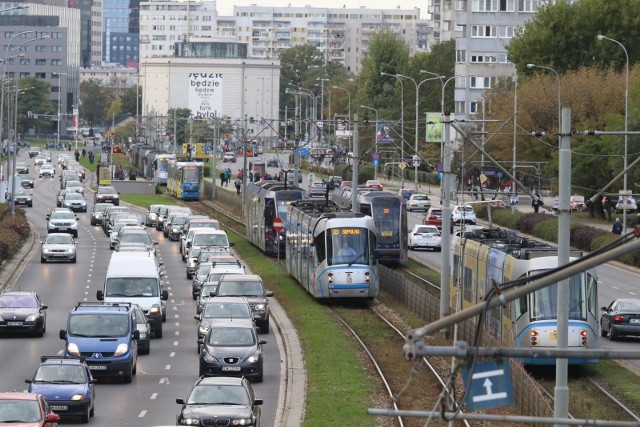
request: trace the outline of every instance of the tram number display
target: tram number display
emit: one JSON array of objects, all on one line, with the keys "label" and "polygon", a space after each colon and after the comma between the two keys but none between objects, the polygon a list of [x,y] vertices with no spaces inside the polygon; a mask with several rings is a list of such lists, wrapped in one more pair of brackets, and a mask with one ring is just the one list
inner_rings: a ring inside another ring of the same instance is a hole
[{"label": "tram number display", "polygon": [[335,229],[336,228],[332,229],[332,235],[360,235],[361,233],[361,229],[359,228],[345,228]]},{"label": "tram number display", "polygon": [[389,214],[391,212],[389,208],[383,208],[382,213],[385,214]]}]

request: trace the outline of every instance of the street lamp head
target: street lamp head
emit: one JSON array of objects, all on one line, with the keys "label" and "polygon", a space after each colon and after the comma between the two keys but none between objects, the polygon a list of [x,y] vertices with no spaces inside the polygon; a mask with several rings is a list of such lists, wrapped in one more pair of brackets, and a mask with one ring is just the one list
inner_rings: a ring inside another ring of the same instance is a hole
[{"label": "street lamp head", "polygon": [[536,64],[530,63],[528,65],[527,63],[527,68],[531,69],[532,68],[536,67]]},{"label": "street lamp head", "polygon": [[597,40],[602,40],[606,38],[606,37],[601,34],[599,34],[596,36]]}]

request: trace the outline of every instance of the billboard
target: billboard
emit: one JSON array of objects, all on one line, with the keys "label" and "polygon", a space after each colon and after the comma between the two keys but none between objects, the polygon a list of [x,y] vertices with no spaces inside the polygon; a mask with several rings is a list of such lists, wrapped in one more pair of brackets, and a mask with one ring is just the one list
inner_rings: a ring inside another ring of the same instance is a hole
[{"label": "billboard", "polygon": [[426,130],[426,142],[442,142],[442,130],[443,132],[442,123],[442,113],[426,113],[426,121],[427,125]]},{"label": "billboard", "polygon": [[378,143],[385,144],[390,144],[394,143],[395,139],[391,137],[391,129],[387,124],[383,123],[384,124],[379,125],[376,135],[376,139]]},{"label": "billboard", "polygon": [[188,105],[194,118],[210,118],[222,116],[222,99],[223,81],[221,73],[190,73],[188,76]]}]

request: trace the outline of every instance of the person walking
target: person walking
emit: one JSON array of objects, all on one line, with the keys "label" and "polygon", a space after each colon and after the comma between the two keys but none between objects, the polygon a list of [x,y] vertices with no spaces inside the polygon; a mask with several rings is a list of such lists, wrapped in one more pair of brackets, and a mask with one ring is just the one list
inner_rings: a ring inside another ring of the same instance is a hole
[{"label": "person walking", "polygon": [[239,177],[235,182],[236,192],[237,190],[237,195],[240,195],[241,191],[242,181]]},{"label": "person walking", "polygon": [[532,201],[532,206],[534,210],[535,214],[539,212],[539,208],[542,203],[539,193],[536,192],[534,195],[535,196]]},{"label": "person walking", "polygon": [[616,218],[612,228],[612,233],[615,234],[619,235],[622,234],[623,228],[622,223],[621,223],[619,218]]},{"label": "person walking", "polygon": [[220,174],[221,186],[224,186],[225,182],[226,174],[223,170]]}]

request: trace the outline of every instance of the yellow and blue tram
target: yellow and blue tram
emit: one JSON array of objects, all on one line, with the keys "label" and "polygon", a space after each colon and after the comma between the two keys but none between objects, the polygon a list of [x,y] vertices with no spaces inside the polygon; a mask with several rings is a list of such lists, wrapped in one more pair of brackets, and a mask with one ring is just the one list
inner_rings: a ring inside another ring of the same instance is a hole
[{"label": "yellow and blue tram", "polygon": [[[520,236],[511,230],[479,229],[455,238],[454,266],[450,287],[450,304],[453,309],[464,309],[485,300],[490,289],[495,285],[500,287],[503,283],[522,278],[530,278],[558,267],[558,248]],[[492,309],[485,318],[484,331],[501,340],[502,345],[520,348],[553,348],[557,346],[557,283],[513,301],[506,306]],[[569,330],[568,347],[572,349],[598,349],[598,318],[597,275],[594,268],[580,273],[570,278]],[[555,365],[555,358],[518,358],[521,363],[533,365]],[[585,358],[569,359],[569,364],[597,363],[597,360]],[[581,256],[580,251],[571,251],[571,262]]]},{"label": "yellow and blue tram", "polygon": [[183,200],[200,200],[204,186],[203,179],[203,162],[187,162],[171,160],[169,162],[167,186],[167,190],[169,194]]}]

